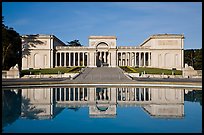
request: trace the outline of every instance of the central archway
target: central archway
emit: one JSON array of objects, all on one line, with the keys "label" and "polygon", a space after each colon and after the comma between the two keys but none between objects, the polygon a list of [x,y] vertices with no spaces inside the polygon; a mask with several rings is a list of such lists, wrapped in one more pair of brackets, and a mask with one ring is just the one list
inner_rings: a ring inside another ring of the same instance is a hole
[{"label": "central archway", "polygon": [[108,44],[104,42],[100,42],[96,47],[96,66],[99,67],[105,66],[109,66],[109,60],[110,62],[109,57],[109,49]]}]

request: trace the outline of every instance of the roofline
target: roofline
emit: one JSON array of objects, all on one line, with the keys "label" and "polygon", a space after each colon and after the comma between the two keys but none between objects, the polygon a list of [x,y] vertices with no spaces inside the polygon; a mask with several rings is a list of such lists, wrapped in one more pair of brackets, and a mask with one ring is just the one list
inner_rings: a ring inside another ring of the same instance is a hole
[{"label": "roofline", "polygon": [[32,36],[30,37],[35,36],[41,38],[51,38],[55,39],[63,45],[64,46],[65,45],[67,45],[58,38],[54,35],[52,34],[53,35],[47,34],[32,34],[28,35],[24,34],[25,35],[21,35],[21,37]]},{"label": "roofline", "polygon": [[168,38],[166,37],[171,38],[180,38],[184,39],[184,37],[185,39],[184,34],[156,34],[152,35],[139,45],[140,46],[142,46],[143,45],[151,39],[157,39]]},{"label": "roofline", "polygon": [[89,39],[117,39],[116,36],[89,36]]}]

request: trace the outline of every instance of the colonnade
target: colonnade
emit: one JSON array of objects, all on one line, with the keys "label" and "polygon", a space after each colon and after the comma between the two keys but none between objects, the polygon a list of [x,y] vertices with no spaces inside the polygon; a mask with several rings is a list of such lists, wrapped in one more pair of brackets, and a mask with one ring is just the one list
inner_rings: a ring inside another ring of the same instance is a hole
[{"label": "colonnade", "polygon": [[54,98],[57,102],[62,101],[88,101],[89,94],[87,90],[87,88],[53,88],[54,94],[53,93],[54,97]]},{"label": "colonnade", "polygon": [[[63,101],[89,101],[90,97],[88,96],[93,96],[95,97],[91,97],[96,101],[110,101],[111,99],[111,89],[109,88],[96,88],[94,93],[95,93],[94,95],[90,95],[89,90],[88,88],[79,88],[73,87],[75,88],[53,88],[54,94],[53,92],[54,98],[54,100],[58,102]],[[151,101],[151,92],[149,88],[118,88],[112,90],[117,90],[117,94],[116,95],[117,101],[123,101],[121,102],[130,101]]]},{"label": "colonnade", "polygon": [[98,101],[102,101],[106,100],[104,101],[110,100],[111,96],[110,97],[111,93],[110,88],[104,88],[100,89],[96,88],[96,100]]},{"label": "colonnade", "polygon": [[[88,62],[90,58],[89,57],[89,53],[87,52],[56,52],[54,56],[55,57],[55,61],[54,63],[55,67],[78,66],[89,66]],[[117,62],[117,66],[139,66],[137,67],[146,66],[151,66],[151,52],[128,52],[119,51],[117,54],[116,60]],[[94,59],[93,59],[95,64],[93,64],[99,67],[103,65],[105,63],[110,66],[111,66],[111,53],[107,51],[98,51],[94,53]],[[96,64],[95,62],[96,60]]]},{"label": "colonnade", "polygon": [[151,101],[151,93],[149,88],[117,88],[117,100],[120,101]]},{"label": "colonnade", "polygon": [[117,65],[120,66],[140,66],[138,67],[143,66],[151,66],[151,52],[118,52],[117,55],[118,60],[117,63],[118,61]]},{"label": "colonnade", "polygon": [[55,67],[59,67],[58,66],[62,67],[65,66],[63,67],[70,66],[87,66],[88,64],[88,53],[86,52],[56,52],[55,55]]},{"label": "colonnade", "polygon": [[96,61],[96,66],[103,66],[101,65],[105,63],[109,65],[111,64],[111,56],[110,52],[106,51],[98,51],[95,53]]}]

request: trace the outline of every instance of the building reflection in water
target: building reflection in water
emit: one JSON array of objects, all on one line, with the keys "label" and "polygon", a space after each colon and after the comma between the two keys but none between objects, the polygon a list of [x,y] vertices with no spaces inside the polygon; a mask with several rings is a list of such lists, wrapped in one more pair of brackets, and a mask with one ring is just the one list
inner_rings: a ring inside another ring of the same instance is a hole
[{"label": "building reflection in water", "polygon": [[82,107],[89,107],[89,116],[92,118],[102,118],[107,117],[112,118],[116,117],[117,111],[117,107],[136,107],[138,106],[144,109],[151,117],[162,118],[184,118],[184,89],[158,88],[131,88],[133,87],[125,88],[96,88],[92,87],[86,88],[81,87],[63,88],[42,88],[26,89],[22,89],[22,97],[21,116],[26,118],[43,119],[52,118],[62,111],[64,108],[68,108],[75,109]]}]

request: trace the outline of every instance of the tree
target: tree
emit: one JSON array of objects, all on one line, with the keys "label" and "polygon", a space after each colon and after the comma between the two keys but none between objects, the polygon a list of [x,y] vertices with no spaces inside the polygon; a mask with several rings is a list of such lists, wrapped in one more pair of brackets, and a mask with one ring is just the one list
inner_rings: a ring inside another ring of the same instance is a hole
[{"label": "tree", "polygon": [[195,59],[194,62],[195,60],[194,64],[194,68],[197,70],[202,70],[202,48],[200,49],[196,49],[195,52],[195,57],[194,55]]},{"label": "tree", "polygon": [[38,35],[28,35],[20,37],[22,38],[22,57],[26,57],[30,55],[31,55],[31,50],[32,48],[36,48],[37,45],[43,44],[45,43],[40,40],[38,40],[38,36],[40,35],[36,34]]},{"label": "tree", "polygon": [[2,68],[3,70],[7,70],[11,68],[9,67],[15,66],[17,63],[20,67],[21,63],[21,39],[19,33],[18,33],[12,28],[10,28],[4,25],[3,22],[3,16],[2,18]]},{"label": "tree", "polygon": [[196,70],[202,70],[202,48],[200,49],[190,49],[184,50],[184,63],[186,63],[190,66],[191,66]]},{"label": "tree", "polygon": [[194,50],[192,49],[187,49],[189,50],[185,50],[184,53],[184,63],[186,63],[190,66],[193,66],[194,62]]},{"label": "tree", "polygon": [[66,43],[69,43],[66,45],[71,46],[82,46],[80,42],[78,41],[80,40],[74,40]]}]

